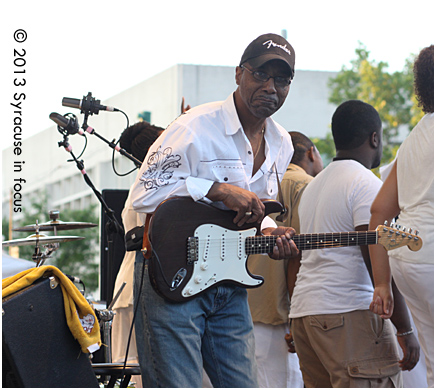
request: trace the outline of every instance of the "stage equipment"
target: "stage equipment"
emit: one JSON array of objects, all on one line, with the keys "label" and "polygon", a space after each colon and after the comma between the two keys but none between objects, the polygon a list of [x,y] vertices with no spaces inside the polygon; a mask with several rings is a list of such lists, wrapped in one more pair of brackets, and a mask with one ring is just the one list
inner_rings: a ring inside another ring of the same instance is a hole
[{"label": "stage equipment", "polygon": [[[114,257],[113,244],[115,237],[117,236],[121,239],[124,248],[124,230],[122,225],[119,221],[121,218],[121,210],[117,219],[114,210],[109,207],[101,193],[96,189],[85,170],[83,160],[79,160],[74,154],[71,146],[68,142],[68,137],[64,132],[63,134],[64,140],[57,144],[64,147],[66,151],[70,153],[77,167],[82,174],[86,183],[93,191],[102,206],[102,213],[104,213],[105,219],[102,224],[105,230],[102,234],[102,242],[104,237],[106,238],[107,246],[103,251],[108,251],[109,255],[108,261],[106,262],[110,273],[115,275],[118,272],[119,266],[114,271],[112,266]],[[101,294],[105,298],[101,298],[108,303],[112,296],[105,296]],[[104,279],[102,277],[102,284]],[[112,285],[112,292],[113,290],[113,283]],[[122,260],[121,256],[120,263]]]},{"label": "stage equipment", "polygon": [[[45,260],[51,257],[51,254],[59,248],[59,243],[64,242],[77,240],[84,239],[84,237],[74,236],[56,236],[56,230],[54,227],[55,236],[48,236],[44,234],[39,234],[39,225],[37,220],[35,225],[28,225],[32,226],[32,230],[35,230],[35,234],[33,234],[25,238],[11,240],[2,242],[2,247],[15,246],[35,245],[35,250],[32,256],[32,260],[36,262],[38,267],[44,264]],[[59,211],[54,211],[50,216],[59,215]],[[40,246],[44,247],[45,251],[41,252]]]},{"label": "stage equipment", "polygon": [[83,99],[79,99],[63,97],[62,101],[62,105],[66,107],[80,109],[82,114],[87,114],[91,115],[96,114],[97,116],[100,110],[105,111],[120,111],[119,109],[109,106],[101,105],[100,100],[96,100],[90,91],[87,96],[83,96]]},{"label": "stage equipment", "polygon": [[[101,282],[100,287],[100,299],[108,303],[112,300],[115,281],[117,275],[125,254],[125,245],[124,236],[116,235],[108,235],[106,225],[110,221],[102,207],[101,212],[101,223],[100,230],[101,234],[100,255],[101,259],[100,268],[100,278]],[[115,218],[122,222],[121,214],[125,204],[128,194],[128,190],[108,189],[102,191],[103,198],[108,206],[113,210]]]},{"label": "stage equipment", "polygon": [[141,375],[139,364],[132,363],[124,366],[122,363],[96,363],[92,365],[96,374],[104,378],[108,375],[110,379],[105,387],[111,388],[115,387],[116,382],[119,378],[121,381],[120,388],[127,388],[132,375]]},{"label": "stage equipment", "polygon": [[59,220],[59,210],[50,210],[49,213],[50,221],[36,225],[28,225],[12,229],[14,231],[27,232],[32,231],[36,231],[37,226],[39,227],[39,231],[54,231],[55,236],[57,231],[72,230],[88,228],[99,226],[97,224],[85,222],[66,222]]},{"label": "stage equipment", "polygon": [[87,123],[89,115],[98,114],[100,110],[120,112],[127,118],[127,124],[126,129],[129,125],[129,121],[127,115],[122,110],[108,106],[102,105],[100,104],[100,100],[96,100],[90,91],[87,96],[84,96],[82,100],[71,98],[63,98],[62,105],[65,106],[80,109],[82,114],[84,114],[84,120],[82,126],[81,125],[82,130],[76,130],[76,123],[71,120],[68,116],[73,114],[66,114],[63,116],[57,113],[51,113],[49,117],[58,124],[58,131],[65,136],[77,133],[85,136],[85,132],[94,135],[103,141],[115,151],[128,158],[138,167],[141,167],[142,162],[117,145],[118,141],[115,140],[109,141],[99,134]]},{"label": "stage equipment", "polygon": [[2,387],[55,388],[67,387],[80,388],[98,387],[98,383],[88,355],[82,352],[80,345],[74,338],[67,324],[61,288],[54,277],[40,279],[33,284],[7,297],[2,300],[2,330],[3,342]]},{"label": "stage equipment", "polygon": [[54,244],[64,242],[77,240],[84,239],[84,237],[74,236],[48,236],[44,234],[33,234],[25,238],[11,240],[2,242],[2,247],[17,246],[43,245],[50,244]]},{"label": "stage equipment", "polygon": [[[128,191],[124,190],[124,199],[119,203],[120,209],[116,216],[114,210],[108,206],[103,196],[94,186],[86,172],[83,160],[79,160],[83,152],[86,148],[86,144],[81,154],[77,157],[73,154],[71,145],[68,142],[68,136],[72,134],[68,127],[70,125],[69,114],[64,114],[65,120],[58,114],[52,113],[49,117],[58,124],[58,130],[63,136],[63,140],[57,143],[59,147],[64,147],[67,152],[71,154],[72,159],[82,174],[86,183],[94,192],[102,206],[102,221],[101,226],[103,230],[101,236],[102,248],[101,252],[102,256],[101,294],[101,298],[105,303],[110,302],[112,298],[115,279],[124,256],[125,249],[124,236],[124,230],[121,221],[121,212],[127,197]],[[80,108],[84,116],[84,121],[78,133],[85,136],[85,140],[87,140],[86,133],[92,134],[106,143],[113,149],[112,163],[114,171],[118,176],[124,176],[132,172],[140,167],[142,162],[131,155],[117,145],[119,141],[114,140],[110,142],[100,135],[91,127],[87,123],[89,115],[97,114],[101,110],[107,110],[108,106],[103,106],[93,98],[90,91],[85,99],[80,100],[68,98],[64,98],[63,104],[69,107]],[[135,168],[124,174],[120,174],[116,171],[114,163],[114,157],[115,151],[128,158],[135,164]],[[108,316],[104,321],[107,329],[110,329],[112,319],[110,316],[111,310],[108,309]],[[114,110],[123,113],[127,120],[127,124],[126,128],[129,127],[127,115],[122,110],[114,109]],[[123,368],[123,373],[126,368],[126,361]],[[115,248],[119,250],[119,255],[116,253]],[[103,360],[108,360],[106,355]],[[102,329],[106,329],[103,325]]]},{"label": "stage equipment", "polygon": [[64,129],[67,134],[72,135],[79,133],[80,135],[84,134],[82,130],[79,129],[79,124],[75,115],[71,114],[66,114],[66,116],[63,116],[57,113],[53,112],[49,116],[51,120],[52,120],[58,125],[58,130],[60,129],[59,128]]}]

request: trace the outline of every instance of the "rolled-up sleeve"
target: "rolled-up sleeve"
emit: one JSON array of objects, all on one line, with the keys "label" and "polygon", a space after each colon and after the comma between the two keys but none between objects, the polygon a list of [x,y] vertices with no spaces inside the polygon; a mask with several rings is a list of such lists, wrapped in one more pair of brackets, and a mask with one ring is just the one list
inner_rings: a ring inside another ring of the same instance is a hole
[{"label": "rolled-up sleeve", "polygon": [[206,194],[207,194],[214,183],[214,181],[190,176],[186,180],[186,184],[187,190],[189,194],[193,199],[195,201],[205,198]]}]

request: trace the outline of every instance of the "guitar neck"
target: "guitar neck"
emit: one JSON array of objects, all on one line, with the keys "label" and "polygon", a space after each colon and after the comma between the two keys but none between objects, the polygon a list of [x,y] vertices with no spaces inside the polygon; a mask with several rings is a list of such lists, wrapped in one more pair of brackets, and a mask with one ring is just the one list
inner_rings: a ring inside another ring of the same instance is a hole
[{"label": "guitar neck", "polygon": [[[378,235],[376,231],[355,231],[351,232],[325,233],[304,234],[294,235],[293,240],[299,250],[306,250],[350,246],[369,245],[376,244]],[[245,244],[246,254],[253,254],[268,253],[272,252],[276,241],[279,236],[254,236],[252,237],[247,237]]]}]

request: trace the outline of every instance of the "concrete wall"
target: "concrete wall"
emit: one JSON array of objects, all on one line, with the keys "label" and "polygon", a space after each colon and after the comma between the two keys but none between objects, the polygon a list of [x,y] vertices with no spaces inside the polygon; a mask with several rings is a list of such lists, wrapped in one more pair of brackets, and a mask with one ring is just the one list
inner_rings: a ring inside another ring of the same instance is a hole
[{"label": "concrete wall", "polygon": [[[75,164],[67,161],[71,156],[62,148],[58,147],[58,142],[63,140],[55,125],[23,141],[23,155],[19,158],[14,156],[12,147],[4,150],[2,154],[3,165],[2,188],[3,216],[7,216],[9,212],[9,192],[14,184],[14,179],[21,177],[27,181],[22,186],[23,207],[26,207],[31,195],[45,189],[49,196],[49,208],[82,207],[97,201],[92,191],[85,183]],[[151,111],[151,122],[164,128],[180,114],[181,99],[184,95],[186,104],[193,106],[216,100],[223,100],[236,89],[235,67],[189,65],[178,64],[103,102],[120,109],[128,115],[131,124],[138,122],[138,114],[144,111]],[[293,130],[302,131],[310,137],[324,137],[329,130],[329,123],[335,107],[328,103],[327,79],[335,76],[335,72],[297,71],[287,99],[284,105],[274,118],[289,131]],[[112,149],[94,135],[87,135],[88,143],[86,150],[82,157],[87,172],[97,190],[110,189],[128,189],[135,178],[135,172],[125,177],[119,177],[113,172],[111,164]],[[125,117],[120,113],[101,112],[88,118],[88,124],[94,128],[96,132],[108,140],[118,139],[127,124]],[[133,168],[133,163],[116,153],[116,166],[118,172],[123,173]],[[84,145],[84,138],[78,135],[68,137],[75,156],[79,155]],[[19,159],[25,161],[22,172],[14,173],[13,162]],[[65,108],[65,113],[70,111],[77,115],[80,125],[84,119],[79,110]],[[14,220],[20,220],[20,213],[14,213]]]}]

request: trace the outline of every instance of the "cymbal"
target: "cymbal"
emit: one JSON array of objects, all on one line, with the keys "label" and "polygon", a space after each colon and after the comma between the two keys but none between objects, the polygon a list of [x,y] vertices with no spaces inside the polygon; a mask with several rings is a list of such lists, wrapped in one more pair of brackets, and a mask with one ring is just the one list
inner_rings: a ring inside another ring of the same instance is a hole
[{"label": "cymbal", "polygon": [[66,230],[81,229],[94,227],[98,226],[97,224],[84,222],[65,222],[58,220],[54,220],[39,224],[27,225],[23,227],[14,228],[13,231],[19,231],[23,232],[30,231],[36,231],[38,227],[40,231],[54,231],[56,228],[56,231]]},{"label": "cymbal", "polygon": [[28,238],[16,239],[2,242],[2,247],[15,246],[25,246],[51,244],[70,241],[84,239],[84,237],[76,236],[49,236],[42,234],[34,234],[27,237]]}]

